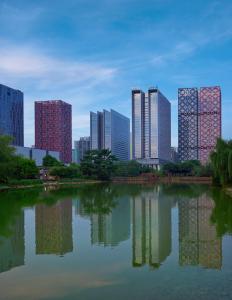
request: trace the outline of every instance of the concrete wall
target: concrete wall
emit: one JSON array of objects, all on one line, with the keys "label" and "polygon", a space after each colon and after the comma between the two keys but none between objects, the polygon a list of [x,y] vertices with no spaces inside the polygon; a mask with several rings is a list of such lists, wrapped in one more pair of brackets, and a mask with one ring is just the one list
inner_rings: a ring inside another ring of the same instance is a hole
[{"label": "concrete wall", "polygon": [[14,146],[16,150],[15,154],[16,153],[18,155],[20,155],[27,158],[30,158],[30,154],[31,148],[27,147],[18,146]]},{"label": "concrete wall", "polygon": [[60,152],[56,151],[49,151],[40,149],[32,148],[28,147],[14,146],[16,150],[16,154],[24,157],[29,159],[33,159],[35,162],[37,166],[42,166],[43,160],[44,157],[48,154],[57,159],[58,160],[60,160]]},{"label": "concrete wall", "polygon": [[44,150],[32,148],[31,151],[31,157],[34,161],[35,160],[37,166],[42,166],[44,156],[45,157],[47,153],[47,152],[48,151]]}]

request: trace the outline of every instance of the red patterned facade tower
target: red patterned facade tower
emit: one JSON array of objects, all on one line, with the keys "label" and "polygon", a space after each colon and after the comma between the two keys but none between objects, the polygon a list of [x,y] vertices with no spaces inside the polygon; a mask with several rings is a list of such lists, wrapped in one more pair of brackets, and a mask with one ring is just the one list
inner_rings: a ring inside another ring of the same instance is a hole
[{"label": "red patterned facade tower", "polygon": [[217,86],[213,87],[205,87],[201,88],[199,92],[198,115],[198,158],[204,165],[208,161],[210,154],[215,148],[217,140],[221,135],[221,91],[220,87]]},{"label": "red patterned facade tower", "polygon": [[70,163],[72,160],[72,109],[71,105],[60,100],[53,100],[49,101],[35,101],[35,147],[39,149],[58,151],[60,152],[60,159],[65,163]]}]

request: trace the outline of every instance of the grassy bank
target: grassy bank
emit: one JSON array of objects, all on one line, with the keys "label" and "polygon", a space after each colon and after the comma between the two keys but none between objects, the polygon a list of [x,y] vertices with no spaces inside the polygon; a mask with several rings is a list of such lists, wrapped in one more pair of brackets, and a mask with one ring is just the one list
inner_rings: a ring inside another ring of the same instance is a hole
[{"label": "grassy bank", "polygon": [[0,191],[15,189],[35,188],[40,187],[47,187],[66,186],[73,186],[83,184],[91,184],[100,183],[101,181],[85,179],[65,179],[57,181],[45,181],[37,179],[33,180],[18,180],[12,181],[7,184],[1,184],[0,187]]}]

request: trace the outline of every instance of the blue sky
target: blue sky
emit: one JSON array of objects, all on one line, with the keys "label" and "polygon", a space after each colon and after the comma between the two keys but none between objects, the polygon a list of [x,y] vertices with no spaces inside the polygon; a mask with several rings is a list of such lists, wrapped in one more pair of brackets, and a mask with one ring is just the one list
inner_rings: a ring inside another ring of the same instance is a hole
[{"label": "blue sky", "polygon": [[25,95],[25,145],[34,145],[34,100],[61,99],[73,105],[73,140],[85,135],[89,135],[89,110],[115,109],[131,118],[131,88],[138,87],[144,90],[156,85],[172,103],[172,145],[177,146],[177,87],[192,87],[218,85],[222,87],[223,115],[223,138],[231,138],[232,94],[232,0],[142,0],[36,0],[0,0],[0,82],[23,91]]}]

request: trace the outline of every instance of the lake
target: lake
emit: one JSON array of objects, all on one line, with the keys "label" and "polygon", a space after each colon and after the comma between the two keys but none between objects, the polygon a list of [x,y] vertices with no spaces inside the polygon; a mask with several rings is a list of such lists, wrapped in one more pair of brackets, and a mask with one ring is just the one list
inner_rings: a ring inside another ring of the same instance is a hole
[{"label": "lake", "polygon": [[232,299],[232,199],[221,190],[204,185],[104,185],[96,184],[53,190],[34,189],[0,192],[0,299],[34,299],[95,299],[156,299],[160,300],[177,299],[202,299],[207,300]]}]

